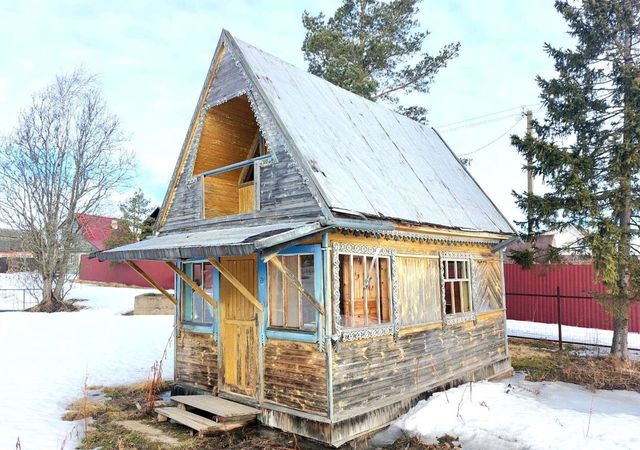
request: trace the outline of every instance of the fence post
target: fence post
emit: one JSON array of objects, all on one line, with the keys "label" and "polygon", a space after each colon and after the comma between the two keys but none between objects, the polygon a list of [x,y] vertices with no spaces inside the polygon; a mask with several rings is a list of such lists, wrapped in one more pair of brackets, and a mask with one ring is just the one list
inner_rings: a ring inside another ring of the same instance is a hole
[{"label": "fence post", "polygon": [[26,309],[25,305],[26,293],[26,289],[23,289],[23,306],[22,310],[24,311]]},{"label": "fence post", "polygon": [[558,333],[559,350],[563,350],[562,327],[561,301],[560,291],[560,287],[558,285],[557,288],[556,295],[557,311]]}]

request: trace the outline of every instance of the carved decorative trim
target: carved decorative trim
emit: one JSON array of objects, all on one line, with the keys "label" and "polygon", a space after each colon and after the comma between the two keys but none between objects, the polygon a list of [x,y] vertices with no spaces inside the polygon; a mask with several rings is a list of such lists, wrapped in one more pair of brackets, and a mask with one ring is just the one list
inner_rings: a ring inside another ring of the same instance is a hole
[{"label": "carved decorative trim", "polygon": [[475,312],[468,312],[466,313],[462,313],[446,316],[445,317],[445,323],[448,325],[456,324],[469,321],[473,321],[477,320]]},{"label": "carved decorative trim", "polygon": [[392,230],[370,231],[372,230],[359,229],[356,227],[338,228],[339,231],[355,234],[360,234],[366,237],[370,237],[382,239],[395,240],[399,240],[415,242],[420,242],[440,244],[454,245],[488,246],[491,247],[500,241],[500,239],[492,239],[441,235],[426,233],[408,232],[404,231]]},{"label": "carved decorative trim", "polygon": [[[332,246],[332,287],[333,309],[334,331],[332,338],[335,341],[350,341],[388,335],[392,335],[397,336],[399,331],[399,314],[397,301],[398,295],[398,286],[395,250],[385,248],[368,246],[363,244],[341,243],[335,242]],[[342,319],[340,313],[340,302],[341,294],[340,290],[339,269],[340,262],[339,257],[340,254],[349,254],[369,256],[375,255],[389,257],[390,261],[391,281],[391,299],[390,297],[392,319],[391,324],[387,325],[365,327],[361,328],[343,328]]]}]

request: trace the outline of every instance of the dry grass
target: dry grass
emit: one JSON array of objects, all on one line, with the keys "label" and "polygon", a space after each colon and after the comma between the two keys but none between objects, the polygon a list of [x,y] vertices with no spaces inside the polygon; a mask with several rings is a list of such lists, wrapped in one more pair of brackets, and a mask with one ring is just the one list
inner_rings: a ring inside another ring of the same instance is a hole
[{"label": "dry grass", "polygon": [[385,448],[388,450],[456,450],[461,449],[458,439],[448,435],[437,438],[438,444],[428,444],[423,442],[416,436],[407,435],[400,438],[390,446]]},{"label": "dry grass", "polygon": [[615,358],[607,357],[581,356],[577,347],[570,347],[564,352],[557,351],[553,344],[537,341],[531,341],[519,339],[510,339],[509,347],[513,369],[527,372],[527,379],[531,381],[562,381],[581,385],[593,390],[598,389],[614,390],[619,389],[630,390],[640,392],[640,363],[634,362],[624,363]]}]

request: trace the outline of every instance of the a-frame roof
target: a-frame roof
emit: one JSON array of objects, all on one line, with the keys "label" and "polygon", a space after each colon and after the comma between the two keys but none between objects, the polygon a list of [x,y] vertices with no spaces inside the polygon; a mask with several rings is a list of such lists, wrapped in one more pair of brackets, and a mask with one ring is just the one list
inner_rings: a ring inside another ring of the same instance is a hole
[{"label": "a-frame roof", "polygon": [[306,171],[324,206],[334,214],[401,221],[460,229],[513,234],[513,228],[455,156],[435,130],[396,113],[381,105],[351,93],[244,42],[234,38],[224,30],[220,41],[230,49],[236,62],[246,74],[253,94],[260,97],[269,108],[299,165]]}]

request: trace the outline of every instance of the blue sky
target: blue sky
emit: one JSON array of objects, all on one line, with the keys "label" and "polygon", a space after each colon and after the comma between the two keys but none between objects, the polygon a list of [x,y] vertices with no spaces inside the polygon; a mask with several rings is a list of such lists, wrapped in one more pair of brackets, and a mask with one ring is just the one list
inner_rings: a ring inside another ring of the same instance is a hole
[{"label": "blue sky", "polygon": [[[80,66],[99,75],[109,106],[120,118],[138,162],[134,184],[105,207],[105,212],[116,212],[116,201],[138,186],[158,203],[162,200],[221,30],[225,27],[235,36],[301,67],[306,67],[300,48],[304,34],[300,18],[303,11],[332,13],[341,2],[337,0],[264,1],[256,0],[169,2],[139,0],[92,2],[77,0],[0,0],[0,134],[9,131],[14,124],[17,112],[27,104],[30,93],[46,84],[57,74]],[[470,171],[501,210],[511,220],[521,218],[509,192],[526,188],[526,180],[521,168],[523,162],[509,143],[510,133],[524,133],[525,121],[519,119],[520,105],[530,105],[536,115],[541,115],[534,75],[550,76],[553,72],[552,62],[543,51],[544,42],[565,46],[569,44],[565,24],[554,9],[552,0],[529,2],[505,0],[423,0],[419,20],[431,32],[424,49],[436,49],[446,42],[461,41],[461,55],[438,75],[430,93],[412,96],[408,101],[428,107],[430,121],[457,154],[473,153]],[[485,119],[470,122],[465,120],[479,116]]]}]

